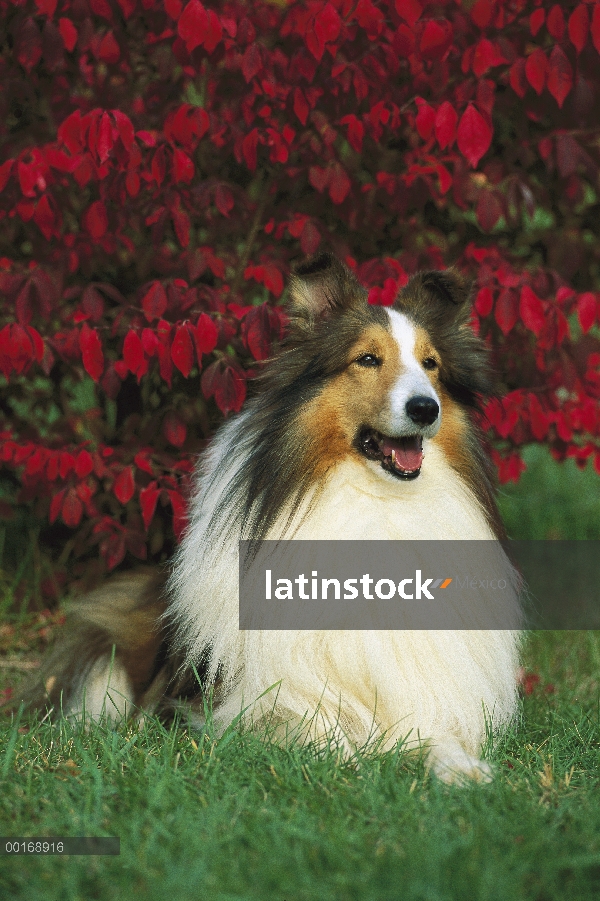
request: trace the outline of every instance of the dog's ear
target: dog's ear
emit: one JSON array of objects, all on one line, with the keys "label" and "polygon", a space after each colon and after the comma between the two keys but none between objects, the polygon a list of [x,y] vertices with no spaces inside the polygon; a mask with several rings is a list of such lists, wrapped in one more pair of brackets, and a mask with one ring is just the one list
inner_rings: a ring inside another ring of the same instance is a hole
[{"label": "dog's ear", "polygon": [[411,279],[406,289],[402,292],[404,301],[411,305],[438,305],[440,313],[454,320],[467,320],[470,314],[471,284],[458,270],[451,268],[443,271],[432,270],[419,273]]},{"label": "dog's ear", "polygon": [[294,267],[290,283],[290,305],[292,314],[312,321],[326,317],[353,304],[365,294],[351,270],[332,254],[323,252]]}]

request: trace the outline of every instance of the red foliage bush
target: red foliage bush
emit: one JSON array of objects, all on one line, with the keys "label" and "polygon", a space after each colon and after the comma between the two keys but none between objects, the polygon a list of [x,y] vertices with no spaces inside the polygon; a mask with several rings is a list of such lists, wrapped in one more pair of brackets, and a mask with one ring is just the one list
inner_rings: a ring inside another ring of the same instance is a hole
[{"label": "red foliage bush", "polygon": [[0,0],[5,35],[0,53],[0,277],[1,463],[4,475],[4,515],[11,503],[32,505],[38,516],[73,529],[68,550],[88,568],[99,557],[112,569],[126,557],[158,559],[169,550],[172,513],[177,533],[185,519],[185,487],[194,459],[222,415],[241,409],[248,379],[286,326],[278,303],[293,259],[329,247],[354,266],[376,302],[388,303],[413,270],[456,263],[476,279],[474,325],[493,347],[506,395],[488,406],[487,423],[501,480],[517,479],[523,467],[518,450],[529,442],[545,442],[557,458],[600,462],[599,244],[594,233],[599,216],[600,3],[538,0],[310,0],[305,2],[145,0]]}]

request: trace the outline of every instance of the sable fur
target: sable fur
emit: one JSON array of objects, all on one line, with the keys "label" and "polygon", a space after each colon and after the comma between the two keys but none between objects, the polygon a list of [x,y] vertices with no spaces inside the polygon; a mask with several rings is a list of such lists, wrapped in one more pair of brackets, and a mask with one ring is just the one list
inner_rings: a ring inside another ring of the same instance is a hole
[{"label": "sable fur", "polygon": [[[124,698],[121,707],[126,712],[140,706],[168,713],[178,697],[194,697],[199,711],[203,704],[195,673],[199,672],[205,691],[215,691],[215,721],[222,729],[246,706],[257,724],[267,719],[319,739],[332,729],[348,749],[378,736],[385,746],[408,734],[430,743],[436,767],[443,777],[457,771],[478,777],[487,769],[477,758],[489,715],[497,727],[509,721],[515,712],[518,635],[513,632],[456,631],[452,632],[240,632],[237,626],[237,543],[240,538],[364,538],[379,539],[456,538],[493,539],[503,536],[489,464],[472,416],[493,389],[486,348],[469,327],[469,290],[461,276],[452,271],[419,273],[401,293],[393,308],[427,337],[441,360],[436,375],[446,432],[429,440],[422,474],[413,482],[400,482],[369,467],[351,441],[338,459],[325,457],[320,434],[312,432],[307,411],[318,409],[325,387],[345,377],[350,351],[365,330],[391,330],[387,309],[366,304],[366,292],[345,265],[324,253],[298,268],[290,283],[290,330],[276,357],[268,364],[243,412],[223,425],[199,464],[190,512],[190,525],[175,558],[165,597],[161,583],[146,573],[110,584],[78,606],[66,642],[45,665],[37,690],[27,696],[37,704],[62,705],[66,712],[80,713],[82,688],[87,683],[94,698],[108,676],[106,661],[114,644],[114,680]],[[257,698],[277,683],[278,688],[257,702]]]}]

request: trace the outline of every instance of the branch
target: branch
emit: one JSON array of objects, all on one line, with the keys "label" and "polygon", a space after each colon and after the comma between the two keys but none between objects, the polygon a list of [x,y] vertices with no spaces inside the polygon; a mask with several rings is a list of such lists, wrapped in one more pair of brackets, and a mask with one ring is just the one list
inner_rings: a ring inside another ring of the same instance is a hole
[{"label": "branch", "polygon": [[244,272],[248,263],[252,249],[257,237],[268,198],[270,189],[272,182],[272,178],[264,176],[260,181],[259,186],[260,195],[248,237],[237,269],[232,283],[231,290],[232,295],[239,294]]}]

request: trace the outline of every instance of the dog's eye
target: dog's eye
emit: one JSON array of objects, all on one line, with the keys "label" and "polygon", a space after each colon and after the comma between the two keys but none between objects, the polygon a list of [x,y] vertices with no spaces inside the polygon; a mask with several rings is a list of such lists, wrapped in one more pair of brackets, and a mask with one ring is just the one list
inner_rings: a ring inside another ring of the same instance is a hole
[{"label": "dog's eye", "polygon": [[364,354],[356,360],[357,364],[364,367],[377,367],[381,365],[381,361],[378,357],[373,354]]},{"label": "dog's eye", "polygon": [[427,370],[431,370],[436,369],[438,365],[436,360],[431,357],[426,357],[422,362],[423,367]]}]

